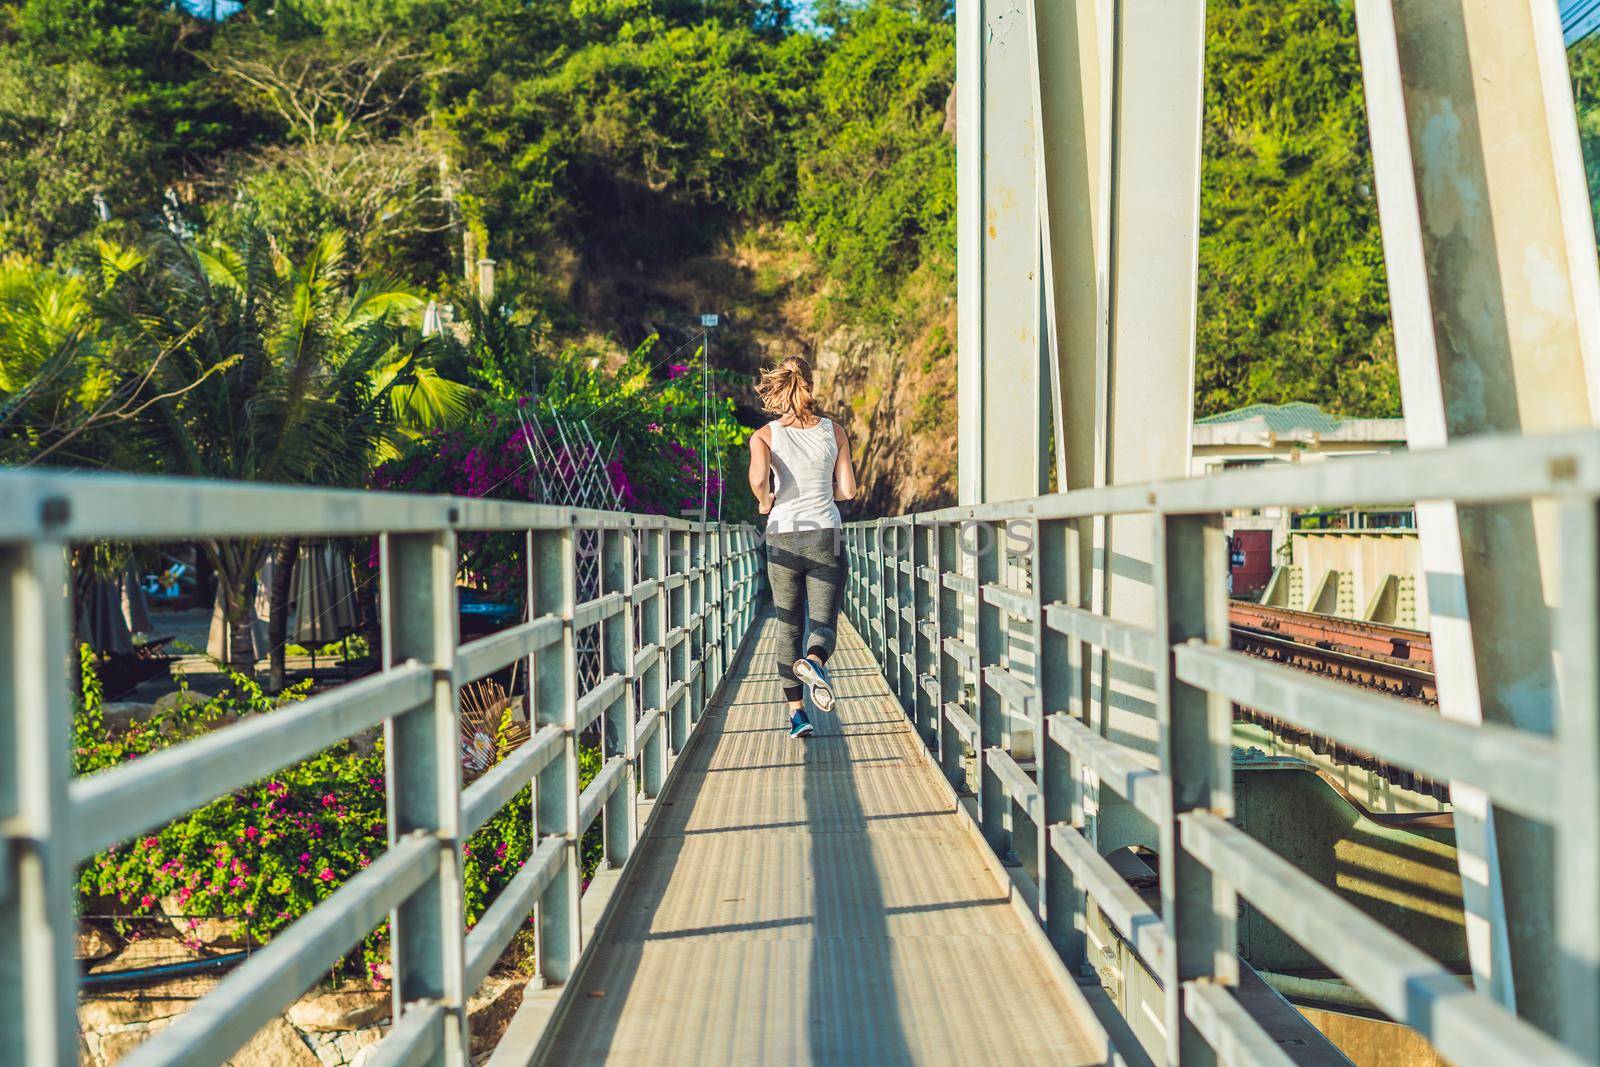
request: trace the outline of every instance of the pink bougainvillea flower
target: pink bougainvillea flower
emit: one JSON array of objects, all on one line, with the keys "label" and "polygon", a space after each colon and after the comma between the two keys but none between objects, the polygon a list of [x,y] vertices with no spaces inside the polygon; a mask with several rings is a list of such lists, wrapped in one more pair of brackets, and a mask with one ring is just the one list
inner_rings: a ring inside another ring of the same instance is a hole
[{"label": "pink bougainvillea flower", "polygon": [[329,882],[335,879],[335,873],[330,868],[324,868],[318,873],[318,878],[324,882]]}]

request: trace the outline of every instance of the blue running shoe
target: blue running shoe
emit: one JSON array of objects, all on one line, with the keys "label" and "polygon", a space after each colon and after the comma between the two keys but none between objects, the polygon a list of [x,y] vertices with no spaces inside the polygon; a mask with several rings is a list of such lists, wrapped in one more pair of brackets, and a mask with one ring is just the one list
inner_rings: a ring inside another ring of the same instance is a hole
[{"label": "blue running shoe", "polygon": [[835,697],[827,671],[808,657],[803,657],[795,661],[793,668],[796,678],[808,686],[813,705],[820,712],[832,712],[835,704]]},{"label": "blue running shoe", "polygon": [[791,717],[791,726],[788,734],[793,738],[801,738],[808,737],[814,732],[814,728],[803,709],[795,712]]}]

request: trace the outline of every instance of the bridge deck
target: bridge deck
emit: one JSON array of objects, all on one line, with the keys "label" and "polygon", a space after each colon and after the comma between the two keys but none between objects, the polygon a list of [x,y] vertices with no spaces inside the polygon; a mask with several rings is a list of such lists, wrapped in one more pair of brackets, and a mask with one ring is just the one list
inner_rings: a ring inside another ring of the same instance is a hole
[{"label": "bridge deck", "polygon": [[790,740],[775,671],[773,622],[759,621],[752,652],[739,664],[667,798],[559,1027],[547,1044],[549,1063],[753,1064],[1102,1063],[1103,1055],[1004,894],[881,677],[860,637],[841,619],[840,647],[833,662],[840,707],[837,716],[817,716],[817,733],[807,742]]}]

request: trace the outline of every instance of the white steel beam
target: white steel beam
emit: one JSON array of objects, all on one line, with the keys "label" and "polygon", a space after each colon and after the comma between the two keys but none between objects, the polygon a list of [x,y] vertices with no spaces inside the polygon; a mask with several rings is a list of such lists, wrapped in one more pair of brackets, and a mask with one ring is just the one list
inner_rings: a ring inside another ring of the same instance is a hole
[{"label": "white steel beam", "polygon": [[1051,432],[1049,378],[1042,341],[1043,297],[1032,97],[1032,67],[1025,5],[977,0],[959,0],[957,5],[958,343],[958,496],[963,502],[1020,499],[1048,489],[1047,451]]},{"label": "white steel beam", "polygon": [[[1357,15],[1402,394],[1411,448],[1432,448],[1479,433],[1551,433],[1593,425],[1600,352],[1600,278],[1559,24],[1549,0],[1465,0],[1452,4],[1357,0]],[[1552,568],[1556,526],[1550,505],[1470,507],[1424,504],[1417,507],[1422,560],[1430,603],[1442,714],[1551,733],[1556,692],[1550,609],[1559,601]],[[1469,948],[1476,983],[1550,1032],[1556,1029],[1558,955],[1553,937],[1551,828],[1490,807],[1480,791],[1453,785]]]}]

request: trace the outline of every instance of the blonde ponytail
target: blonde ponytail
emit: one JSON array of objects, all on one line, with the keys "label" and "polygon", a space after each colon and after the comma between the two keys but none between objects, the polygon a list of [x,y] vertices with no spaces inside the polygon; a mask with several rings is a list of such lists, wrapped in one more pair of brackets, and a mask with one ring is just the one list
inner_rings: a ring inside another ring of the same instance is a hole
[{"label": "blonde ponytail", "polygon": [[810,419],[816,414],[812,370],[807,361],[799,356],[789,356],[781,360],[776,366],[762,371],[756,391],[761,400],[765,412],[782,417],[793,417],[802,421]]}]

